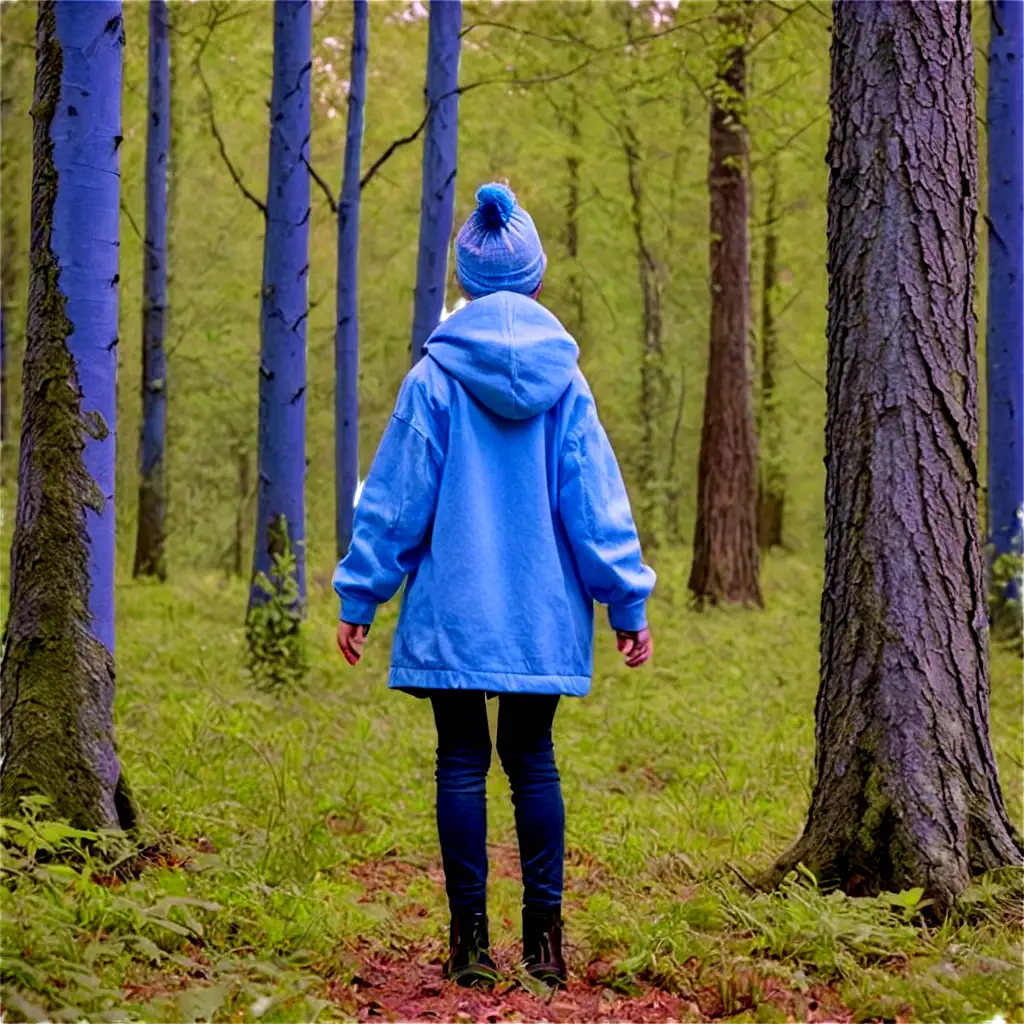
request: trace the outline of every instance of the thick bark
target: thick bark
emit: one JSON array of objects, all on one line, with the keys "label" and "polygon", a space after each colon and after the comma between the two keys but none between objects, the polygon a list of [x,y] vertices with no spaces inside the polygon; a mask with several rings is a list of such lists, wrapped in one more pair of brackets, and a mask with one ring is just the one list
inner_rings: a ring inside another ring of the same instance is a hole
[{"label": "thick bark", "polygon": [[784,458],[778,396],[776,390],[776,367],[778,355],[778,336],[774,308],[778,274],[778,164],[772,160],[766,207],[766,224],[762,287],[762,322],[761,385],[758,430],[760,461],[757,520],[759,548],[763,551],[782,545],[782,537],[785,496]]},{"label": "thick bark", "polygon": [[355,497],[358,484],[358,368],[359,346],[358,313],[358,265],[360,169],[368,57],[368,0],[353,0],[353,21],[348,112],[343,178],[338,209],[338,273],[337,319],[335,339],[336,363],[335,425],[336,435],[336,539],[338,556],[343,558],[351,542]]},{"label": "thick bark", "polygon": [[149,0],[149,73],[145,192],[146,198],[143,285],[143,322],[142,417],[139,446],[139,502],[134,574],[166,578],[165,542],[166,534],[166,479],[165,470],[167,391],[165,342],[167,314],[167,192],[170,139],[170,65],[167,0]]},{"label": "thick bark", "polygon": [[284,536],[278,528],[282,516],[287,525],[287,537],[296,560],[296,576],[302,604],[305,600],[304,518],[306,379],[306,330],[308,311],[308,277],[310,202],[309,150],[311,123],[312,10],[310,0],[274,0],[274,43],[267,204],[261,312],[261,347],[259,381],[258,502],[250,608],[263,603],[267,596],[256,583],[257,573],[271,574],[275,556],[281,551]]},{"label": "thick bark", "polygon": [[38,9],[34,117],[29,297],[24,368],[18,500],[11,561],[11,602],[2,663],[0,811],[15,814],[22,796],[38,792],[50,798],[54,812],[85,828],[131,827],[135,822],[134,807],[115,752],[113,729],[114,669],[114,513],[113,509],[119,188],[119,155],[123,35],[120,0],[81,3],[41,0]]},{"label": "thick bark", "polygon": [[430,0],[425,100],[428,112],[423,151],[421,213],[411,350],[411,361],[414,366],[422,356],[423,345],[440,320],[445,304],[448,250],[453,229],[455,182],[457,168],[458,78],[462,15],[462,0]]},{"label": "thick bark", "polygon": [[977,872],[1021,861],[1024,852],[1007,816],[990,743],[986,615],[978,531],[976,444],[978,440],[976,328],[972,307],[975,280],[977,156],[970,4],[913,4],[884,0],[869,4],[834,4],[828,210],[829,273],[826,557],[822,612],[821,682],[816,709],[816,780],[805,833],[777,865],[782,871],[801,861],[826,884],[854,893],[922,887],[941,914]]},{"label": "thick bark", "polygon": [[710,116],[710,260],[711,304],[709,358],[699,461],[697,508],[693,563],[689,584],[698,604],[724,602],[761,604],[756,526],[757,447],[752,416],[748,356],[749,299],[746,158],[746,135],[742,120],[745,92],[745,58],[743,38],[747,15],[740,4],[725,4],[721,27],[730,42],[721,64]]},{"label": "thick bark", "polygon": [[1022,511],[1024,507],[1024,162],[1021,155],[1024,144],[1024,5],[1018,0],[992,0],[987,109],[988,143],[988,246],[989,268],[987,348],[988,533],[996,555],[1022,551]]}]

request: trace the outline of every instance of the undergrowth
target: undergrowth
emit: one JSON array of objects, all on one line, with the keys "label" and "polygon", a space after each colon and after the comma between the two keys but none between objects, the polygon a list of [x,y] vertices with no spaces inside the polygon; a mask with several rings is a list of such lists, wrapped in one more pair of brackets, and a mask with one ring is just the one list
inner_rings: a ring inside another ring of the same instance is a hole
[{"label": "undergrowth", "polygon": [[249,611],[246,623],[245,662],[250,679],[257,689],[278,694],[300,686],[310,668],[302,628],[304,609],[297,576],[297,559],[291,545],[285,520],[282,516],[272,531],[280,549],[274,552],[271,572],[256,574],[254,585],[262,595]]},{"label": "undergrowth", "polygon": [[[212,577],[123,583],[120,587],[118,741],[144,816],[140,854],[47,820],[45,804],[35,802],[23,820],[3,823],[0,994],[5,1020],[294,1021],[353,1019],[366,997],[366,957],[413,965],[438,979],[447,921],[433,816],[433,725],[427,703],[386,690],[387,641],[396,609],[384,609],[358,669],[348,669],[333,650],[335,600],[325,580],[310,593],[308,685],[275,695],[254,691],[237,656],[244,634],[245,585]],[[978,880],[941,927],[924,922],[918,891],[867,899],[820,892],[809,878],[794,875],[775,893],[754,892],[748,885],[799,832],[809,797],[817,668],[819,574],[790,556],[775,556],[765,566],[766,611],[685,610],[685,576],[663,568],[652,620],[658,643],[655,664],[637,673],[621,669],[610,637],[599,626],[594,691],[585,701],[564,701],[556,719],[556,748],[567,804],[567,932],[571,972],[620,1000],[655,987],[682,997],[686,1019],[782,1020],[809,1005],[842,1020],[1021,1021],[1022,882],[1014,871]],[[508,961],[516,950],[520,893],[507,783],[496,767],[490,778],[491,936]],[[1000,648],[992,658],[992,738],[1012,818],[1021,823],[1021,697],[1018,659]]]}]

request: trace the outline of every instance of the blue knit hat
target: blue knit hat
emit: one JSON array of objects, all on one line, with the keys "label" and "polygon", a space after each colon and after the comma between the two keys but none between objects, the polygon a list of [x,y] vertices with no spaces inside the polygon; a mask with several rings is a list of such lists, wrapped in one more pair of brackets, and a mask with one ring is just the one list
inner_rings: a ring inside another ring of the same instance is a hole
[{"label": "blue knit hat", "polygon": [[539,287],[546,268],[546,258],[533,219],[517,202],[515,195],[505,184],[493,183],[481,186],[476,193],[478,206],[460,230],[456,240],[456,267],[459,280],[466,293],[473,299],[498,291],[510,291],[532,296]]}]

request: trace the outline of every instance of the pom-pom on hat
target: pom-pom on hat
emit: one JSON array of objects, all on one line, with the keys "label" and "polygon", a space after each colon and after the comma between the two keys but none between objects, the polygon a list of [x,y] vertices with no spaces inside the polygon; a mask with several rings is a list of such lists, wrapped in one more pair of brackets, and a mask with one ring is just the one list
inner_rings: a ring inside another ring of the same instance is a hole
[{"label": "pom-pom on hat", "polygon": [[476,193],[477,207],[459,231],[456,241],[456,265],[459,281],[470,298],[478,298],[497,291],[509,291],[532,296],[539,288],[546,266],[546,258],[533,219],[518,203],[515,195],[508,186],[498,183],[482,185]]}]

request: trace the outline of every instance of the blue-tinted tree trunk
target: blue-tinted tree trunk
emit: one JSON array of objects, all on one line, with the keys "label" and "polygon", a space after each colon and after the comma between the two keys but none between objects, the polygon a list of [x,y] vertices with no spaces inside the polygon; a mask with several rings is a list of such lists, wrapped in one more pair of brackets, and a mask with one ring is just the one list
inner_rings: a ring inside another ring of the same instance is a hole
[{"label": "blue-tinted tree trunk", "polygon": [[974,298],[978,167],[970,3],[851,2],[834,3],[828,207],[828,401],[826,435],[826,549],[822,605],[821,682],[816,705],[815,784],[804,834],[778,865],[782,872],[802,862],[825,884],[859,895],[921,887],[940,915],[963,892],[973,874],[1022,861],[1024,850],[1005,808],[990,740],[986,613],[978,525],[977,487],[978,392]]},{"label": "blue-tinted tree trunk", "polygon": [[339,558],[346,553],[351,541],[355,494],[358,484],[358,375],[359,353],[358,304],[358,265],[360,170],[368,54],[368,0],[353,0],[353,23],[347,127],[342,187],[338,209],[338,282],[336,340],[335,452],[336,538]]},{"label": "blue-tinted tree trunk", "polygon": [[146,198],[143,285],[143,335],[142,418],[139,449],[139,502],[134,574],[166,578],[165,547],[166,486],[165,463],[167,395],[165,343],[167,314],[167,182],[170,141],[170,73],[167,0],[149,0],[149,76],[145,194]]},{"label": "blue-tinted tree trunk", "polygon": [[[287,524],[287,540],[296,559],[295,573],[302,602],[305,598],[304,518],[305,445],[306,343],[310,201],[309,148],[311,124],[311,0],[274,0],[274,42],[266,225],[261,306],[261,346],[259,380],[258,502],[253,574],[271,574],[275,554],[283,550],[285,539],[278,524]],[[265,595],[254,582],[250,595],[250,608],[262,603]]]},{"label": "blue-tinted tree trunk", "polygon": [[996,556],[1021,551],[1021,513],[1024,502],[1024,156],[1024,4],[1018,0],[993,0],[990,6],[991,18],[987,114],[988,136],[988,159],[989,273],[987,351],[988,509],[989,536]]},{"label": "blue-tinted tree trunk", "polygon": [[11,562],[11,601],[2,670],[2,773],[0,787],[3,814],[16,810],[20,796],[39,791],[52,799],[55,812],[87,828],[133,825],[133,807],[115,752],[112,715],[114,692],[114,523],[115,387],[117,358],[119,175],[123,31],[120,0],[41,0],[38,7],[34,119],[29,298],[24,369],[18,501]]},{"label": "blue-tinted tree trunk", "polygon": [[462,13],[461,0],[430,0],[429,15],[426,96],[428,114],[423,153],[421,213],[411,352],[413,365],[421,358],[423,345],[440,320],[445,300],[448,249],[453,227],[455,183],[457,164],[458,100],[458,78]]}]

